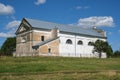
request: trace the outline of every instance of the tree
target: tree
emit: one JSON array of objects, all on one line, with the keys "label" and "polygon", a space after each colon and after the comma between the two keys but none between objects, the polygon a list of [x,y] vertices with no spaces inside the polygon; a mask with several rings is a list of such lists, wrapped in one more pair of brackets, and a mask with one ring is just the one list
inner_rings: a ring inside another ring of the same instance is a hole
[{"label": "tree", "polygon": [[0,54],[8,55],[12,55],[13,50],[16,48],[16,37],[9,37],[11,38],[7,38],[5,42],[3,44],[0,51],[2,53]]},{"label": "tree", "polygon": [[113,54],[113,52],[112,47],[107,43],[109,42],[104,42],[105,46],[104,51],[105,52],[107,53],[107,57],[111,57]]},{"label": "tree", "polygon": [[93,52],[98,52],[99,53],[99,57],[100,59],[102,55],[102,51],[103,52],[107,53],[107,57],[110,57],[112,55],[113,51],[111,47],[108,43],[109,42],[101,41],[103,40],[98,40],[94,43],[93,44],[94,47]]},{"label": "tree", "polygon": [[120,50],[116,50],[118,51],[115,51],[112,57],[120,57]]}]

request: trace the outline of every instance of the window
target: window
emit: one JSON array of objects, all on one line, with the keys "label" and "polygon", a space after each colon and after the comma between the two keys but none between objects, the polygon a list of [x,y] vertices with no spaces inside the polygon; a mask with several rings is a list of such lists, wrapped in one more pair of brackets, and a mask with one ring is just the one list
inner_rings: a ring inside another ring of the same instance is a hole
[{"label": "window", "polygon": [[49,48],[48,51],[48,53],[51,53],[51,48]]},{"label": "window", "polygon": [[91,42],[89,42],[88,45],[91,46],[94,44]]},{"label": "window", "polygon": [[80,39],[77,44],[79,45],[83,45],[83,43]]},{"label": "window", "polygon": [[72,44],[72,42],[69,38],[66,42],[66,44]]},{"label": "window", "polygon": [[22,43],[26,42],[26,37],[21,37],[21,42],[24,42]]},{"label": "window", "polygon": [[44,36],[41,36],[41,41],[44,41]]}]

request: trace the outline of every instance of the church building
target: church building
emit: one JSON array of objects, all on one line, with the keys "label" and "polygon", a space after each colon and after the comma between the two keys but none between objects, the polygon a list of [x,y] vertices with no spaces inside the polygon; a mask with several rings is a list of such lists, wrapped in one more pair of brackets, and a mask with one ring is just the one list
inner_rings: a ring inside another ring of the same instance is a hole
[{"label": "church building", "polygon": [[[94,28],[85,29],[85,28],[80,27],[76,26],[72,26],[60,24],[44,21],[34,19],[24,18],[23,19],[21,22],[21,23],[16,32],[16,51],[13,55],[18,57],[21,56],[53,56],[70,57],[98,57],[98,53],[93,53],[93,49],[94,47],[90,44],[93,42],[94,42],[99,39],[105,41],[107,40],[105,31]],[[102,56],[103,58],[107,56],[106,55],[105,53],[102,53]]]}]

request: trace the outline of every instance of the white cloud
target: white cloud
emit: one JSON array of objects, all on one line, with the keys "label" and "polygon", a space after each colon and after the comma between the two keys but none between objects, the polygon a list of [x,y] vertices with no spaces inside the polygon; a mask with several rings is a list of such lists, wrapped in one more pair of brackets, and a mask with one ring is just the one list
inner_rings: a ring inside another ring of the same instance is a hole
[{"label": "white cloud", "polygon": [[11,35],[8,31],[8,33],[0,32],[0,37],[7,38],[8,37],[12,37],[16,35],[11,33]]},{"label": "white cloud", "polygon": [[86,6],[76,6],[75,8],[76,10],[87,9],[91,7]]},{"label": "white cloud", "polygon": [[77,10],[83,9],[82,8],[81,6],[77,6],[76,9]]},{"label": "white cloud", "polygon": [[7,28],[8,32],[0,32],[0,37],[5,37],[3,38],[11,37],[15,36],[15,32],[19,25],[20,25],[20,21],[19,20],[15,20],[10,22],[6,25],[6,30]]},{"label": "white cloud", "polygon": [[118,30],[118,33],[120,33],[120,30]]},{"label": "white cloud", "polygon": [[7,29],[14,28],[19,26],[21,21],[17,20],[16,20],[9,22],[6,26]]},{"label": "white cloud", "polygon": [[3,15],[13,14],[15,11],[13,7],[9,5],[5,5],[1,3],[0,4],[0,14]]},{"label": "white cloud", "polygon": [[67,25],[69,26],[74,26],[76,24],[72,23],[70,24]]},{"label": "white cloud", "polygon": [[112,17],[110,16],[103,16],[97,17],[99,16],[94,16],[92,17],[85,18],[79,19],[79,20],[77,24],[79,26],[87,28],[90,28],[94,26],[97,27],[114,27],[114,22]]},{"label": "white cloud", "polygon": [[38,0],[34,3],[37,5],[43,4],[47,1],[45,0]]},{"label": "white cloud", "polygon": [[112,32],[108,32],[108,35],[112,35]]}]

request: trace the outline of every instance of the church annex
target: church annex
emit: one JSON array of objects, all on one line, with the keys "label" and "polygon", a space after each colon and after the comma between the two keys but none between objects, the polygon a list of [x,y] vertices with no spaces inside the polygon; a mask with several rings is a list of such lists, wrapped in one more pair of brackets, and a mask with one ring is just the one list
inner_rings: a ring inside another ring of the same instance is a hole
[{"label": "church annex", "polygon": [[[97,52],[96,54],[91,51],[93,51],[93,47],[91,44],[91,42],[94,42],[99,39],[105,41],[106,41],[106,34],[103,30],[99,30],[95,28],[87,29],[86,29],[79,27],[75,26],[71,26],[54,23],[38,20],[26,18],[22,18],[24,19],[21,22],[21,23],[16,32],[16,53],[14,53],[14,56],[49,56],[55,56],[72,57],[98,57],[98,56]],[[104,53],[103,52],[102,57],[106,57],[106,54]]]}]

